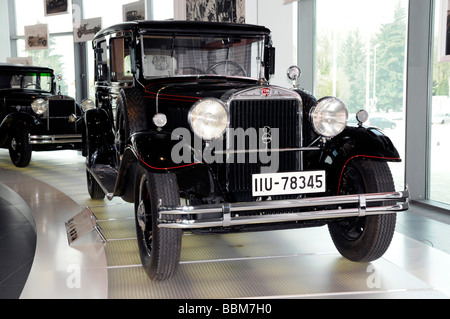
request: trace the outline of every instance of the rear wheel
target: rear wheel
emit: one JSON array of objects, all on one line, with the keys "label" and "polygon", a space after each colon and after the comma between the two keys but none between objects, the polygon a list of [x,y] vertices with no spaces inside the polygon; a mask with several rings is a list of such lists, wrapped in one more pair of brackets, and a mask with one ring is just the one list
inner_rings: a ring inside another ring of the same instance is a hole
[{"label": "rear wheel", "polygon": [[[182,230],[178,229],[158,228],[158,207],[160,204],[166,206],[178,206],[180,202],[179,193],[175,174],[154,174],[141,167],[137,171],[136,181],[135,208],[136,225],[138,244],[141,260],[144,268],[148,276],[154,281],[158,281],[170,279],[175,273],[178,266],[181,252]],[[162,215],[166,218],[177,218],[180,216],[172,216],[170,217]]]},{"label": "rear wheel", "polygon": [[[349,260],[360,262],[369,262],[380,258],[387,250],[391,242],[395,230],[396,218],[396,214],[387,214],[385,215],[376,215],[359,218],[350,218],[329,224],[329,229],[333,242],[340,253]],[[392,177],[388,164],[384,162],[364,161],[354,161],[345,169],[342,177],[340,195],[351,194],[375,193],[390,192],[395,191],[394,183]]]}]

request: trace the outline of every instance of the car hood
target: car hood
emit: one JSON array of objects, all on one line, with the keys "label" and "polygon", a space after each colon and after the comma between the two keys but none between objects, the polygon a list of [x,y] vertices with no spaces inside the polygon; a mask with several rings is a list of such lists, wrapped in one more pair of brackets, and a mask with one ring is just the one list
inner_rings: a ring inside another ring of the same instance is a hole
[{"label": "car hood", "polygon": [[9,107],[14,106],[14,107],[21,106],[27,107],[31,106],[32,101],[41,98],[45,99],[53,95],[47,92],[34,91],[30,90],[8,90],[6,91],[0,92],[0,98],[3,103],[5,107]]},{"label": "car hood", "polygon": [[257,85],[257,81],[244,79],[233,79],[218,77],[201,77],[199,78],[189,78],[185,79],[181,78],[170,82],[166,81],[147,83],[144,97],[157,100],[162,105],[169,101],[174,102],[184,102],[188,104],[192,104],[202,98],[209,97],[219,98],[225,102],[233,93]]}]

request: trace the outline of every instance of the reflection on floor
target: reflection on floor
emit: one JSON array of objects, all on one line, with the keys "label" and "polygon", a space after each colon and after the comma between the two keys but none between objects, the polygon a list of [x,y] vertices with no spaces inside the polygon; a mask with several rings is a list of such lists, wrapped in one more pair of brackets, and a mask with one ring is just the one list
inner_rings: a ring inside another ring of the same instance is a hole
[{"label": "reflection on floor", "polygon": [[[31,165],[24,170],[11,166],[7,151],[0,151],[0,298],[100,298],[360,298],[448,298],[450,294],[450,240],[447,235],[450,229],[450,217],[415,206],[406,214],[399,214],[396,234],[389,250],[383,258],[368,264],[352,263],[340,257],[332,243],[326,227],[308,229],[227,235],[200,236],[188,233],[184,234],[181,261],[177,275],[169,282],[151,283],[141,268],[136,244],[132,205],[117,199],[110,201],[92,201],[86,191],[84,159],[75,152],[70,151],[34,153]],[[64,223],[86,207],[90,205],[107,240],[105,245],[95,235],[72,246],[68,245]]]}]

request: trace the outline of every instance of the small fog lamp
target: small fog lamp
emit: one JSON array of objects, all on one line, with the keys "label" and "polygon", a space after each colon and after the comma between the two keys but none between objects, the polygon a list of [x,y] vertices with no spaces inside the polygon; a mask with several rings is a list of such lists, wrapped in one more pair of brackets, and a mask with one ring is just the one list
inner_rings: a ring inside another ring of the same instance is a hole
[{"label": "small fog lamp", "polygon": [[359,125],[361,125],[367,121],[369,117],[369,115],[367,111],[365,110],[361,110],[357,112],[356,117],[357,120]]},{"label": "small fog lamp", "polygon": [[165,126],[167,123],[167,117],[166,115],[162,113],[157,113],[159,114],[155,114],[153,118],[153,122],[156,126],[160,128]]}]

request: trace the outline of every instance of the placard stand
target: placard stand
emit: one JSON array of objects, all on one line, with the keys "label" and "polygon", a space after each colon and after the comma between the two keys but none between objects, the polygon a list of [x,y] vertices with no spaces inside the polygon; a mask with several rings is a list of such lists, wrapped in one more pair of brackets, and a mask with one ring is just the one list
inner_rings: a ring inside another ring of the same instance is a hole
[{"label": "placard stand", "polygon": [[94,214],[89,207],[87,207],[76,215],[70,219],[65,222],[66,231],[69,245],[72,246],[76,242],[81,244],[86,242],[99,241],[106,243],[107,241],[102,232],[101,228],[98,224],[98,220]]}]

